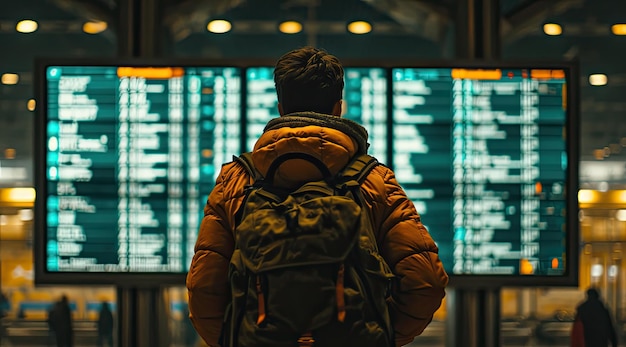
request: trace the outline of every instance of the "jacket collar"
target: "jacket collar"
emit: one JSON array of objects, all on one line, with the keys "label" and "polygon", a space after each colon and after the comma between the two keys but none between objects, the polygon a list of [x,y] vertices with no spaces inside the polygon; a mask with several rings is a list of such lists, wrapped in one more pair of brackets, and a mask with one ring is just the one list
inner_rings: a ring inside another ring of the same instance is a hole
[{"label": "jacket collar", "polygon": [[335,129],[345,133],[352,138],[358,144],[358,150],[357,154],[365,154],[369,146],[367,130],[359,124],[351,120],[336,116],[312,112],[296,112],[270,120],[265,127],[263,131],[273,130],[285,127],[297,127],[311,125],[316,125]]}]

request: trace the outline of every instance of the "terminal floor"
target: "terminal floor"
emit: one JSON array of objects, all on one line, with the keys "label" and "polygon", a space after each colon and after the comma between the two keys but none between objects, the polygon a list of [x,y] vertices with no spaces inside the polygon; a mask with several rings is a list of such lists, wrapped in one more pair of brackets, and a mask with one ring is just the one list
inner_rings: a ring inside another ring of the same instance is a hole
[{"label": "terminal floor", "polygon": [[[501,344],[501,347],[568,347],[571,345],[566,341],[562,341],[562,343],[544,343],[536,341],[531,338],[524,344]],[[6,339],[2,339],[0,342],[0,346],[5,347],[54,347],[54,344],[48,344],[44,345],[40,344],[29,344],[28,342],[22,343],[12,343]],[[423,341],[418,338],[412,343],[406,346],[409,347],[448,347],[441,341],[434,342]],[[192,346],[173,343],[168,347],[203,347],[207,345],[199,343]],[[97,347],[97,344],[74,344],[74,347]]]},{"label": "terminal floor", "polygon": [[[548,325],[541,339],[538,339],[536,334],[537,330],[530,327],[522,327],[517,324],[503,323],[500,333],[502,343],[499,347],[569,347],[569,339],[570,324],[563,323]],[[0,347],[41,347],[54,346],[53,340],[51,340],[46,321],[15,321],[11,323],[4,321],[4,338],[0,338]],[[411,347],[446,347],[445,340],[445,327],[443,322],[433,321],[422,336],[416,338],[414,342],[407,346]],[[96,340],[97,332],[95,322],[89,321],[75,322],[75,340],[74,347],[96,347]],[[173,329],[169,347],[189,347],[181,342],[185,340],[179,329]],[[199,343],[191,346],[200,347],[207,346]]]},{"label": "terminal floor", "polygon": [[[499,347],[570,347],[569,343],[561,344],[544,344],[530,343],[523,345],[502,345]],[[4,340],[0,341],[0,346],[5,347],[53,347],[56,345],[48,345],[44,346],[36,344],[22,344],[16,345]],[[445,345],[439,344],[423,344],[415,342],[406,346],[409,347],[446,347]],[[204,345],[185,346],[185,345],[172,344],[170,347],[199,347]],[[85,345],[75,344],[74,347],[95,347],[97,346],[92,344],[88,345]]]}]

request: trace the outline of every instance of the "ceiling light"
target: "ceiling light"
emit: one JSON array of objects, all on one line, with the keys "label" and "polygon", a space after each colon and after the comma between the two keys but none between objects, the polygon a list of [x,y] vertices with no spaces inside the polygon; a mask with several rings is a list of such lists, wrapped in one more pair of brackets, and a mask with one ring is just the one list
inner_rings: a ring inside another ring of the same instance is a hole
[{"label": "ceiling light", "polygon": [[578,199],[579,203],[590,203],[594,201],[595,201],[595,192],[592,190],[585,189],[581,189],[578,193]]},{"label": "ceiling light", "polygon": [[612,25],[611,30],[614,35],[626,35],[626,24],[625,24],[619,23],[621,24],[616,24]]},{"label": "ceiling light", "polygon": [[19,22],[18,22],[16,26],[16,30],[19,32],[24,33],[31,33],[37,30],[38,26],[38,22],[31,20],[23,20]]},{"label": "ceiling light", "polygon": [[27,109],[30,111],[34,111],[36,107],[36,103],[35,99],[29,99],[27,103]]},{"label": "ceiling light", "polygon": [[613,144],[609,144],[609,146],[611,154],[619,154],[621,151],[621,145],[620,145],[616,143],[611,143]]},{"label": "ceiling light", "polygon": [[593,151],[593,155],[596,160],[603,160],[604,158],[604,153],[603,149],[596,149]]},{"label": "ceiling light", "polygon": [[4,155],[5,159],[15,159],[16,155],[16,150],[13,148],[7,148],[6,150],[5,148]]},{"label": "ceiling light", "polygon": [[607,84],[608,80],[608,79],[607,75],[603,74],[591,74],[589,77],[589,81],[590,85],[597,86],[603,86]]},{"label": "ceiling light", "polygon": [[608,182],[604,181],[598,183],[598,191],[603,192],[607,192],[609,190],[609,186]]},{"label": "ceiling light", "polygon": [[289,34],[294,34],[298,33],[302,31],[302,24],[296,21],[287,21],[280,23],[279,28],[279,29],[282,33]]},{"label": "ceiling light", "polygon": [[34,211],[31,209],[22,209],[18,211],[19,219],[24,222],[28,221],[32,221],[34,217]]},{"label": "ceiling light", "polygon": [[595,264],[591,266],[591,276],[594,277],[600,277],[603,273],[603,266],[600,264]]},{"label": "ceiling light", "polygon": [[561,35],[562,33],[562,27],[558,24],[552,23],[548,23],[543,25],[544,34],[552,36]]},{"label": "ceiling light", "polygon": [[229,21],[223,20],[214,20],[210,22],[209,22],[207,26],[207,30],[213,33],[225,33],[230,31],[232,27],[231,23]]},{"label": "ceiling light", "polygon": [[18,83],[19,79],[19,75],[14,73],[7,73],[3,74],[0,80],[2,84],[9,85],[14,85]]},{"label": "ceiling light", "polygon": [[85,33],[90,34],[97,34],[102,32],[106,30],[108,26],[107,22],[101,21],[90,21],[84,23],[82,28]]},{"label": "ceiling light", "polygon": [[34,202],[36,195],[34,188],[29,188],[23,187],[25,188],[10,188],[6,189],[1,192],[0,197],[6,201],[11,202]]},{"label": "ceiling light", "polygon": [[371,24],[365,21],[356,21],[348,24],[348,31],[354,34],[365,34],[371,32],[372,28]]}]

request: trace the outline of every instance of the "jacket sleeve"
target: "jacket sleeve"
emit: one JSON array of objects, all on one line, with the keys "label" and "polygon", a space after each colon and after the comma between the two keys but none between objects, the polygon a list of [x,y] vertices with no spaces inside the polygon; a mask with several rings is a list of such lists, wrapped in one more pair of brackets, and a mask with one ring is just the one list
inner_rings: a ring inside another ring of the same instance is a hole
[{"label": "jacket sleeve", "polygon": [[188,293],[189,316],[195,329],[203,340],[210,346],[218,346],[226,307],[230,299],[230,287],[228,279],[228,269],[234,246],[233,230],[235,213],[243,198],[243,187],[249,179],[242,168],[233,164],[227,164],[223,168],[209,197],[204,210],[204,216],[201,222],[192,260],[186,281]]},{"label": "jacket sleeve", "polygon": [[363,185],[363,189],[371,209],[374,226],[378,229],[378,242],[381,254],[393,271],[396,277],[389,303],[389,310],[394,328],[396,346],[402,346],[408,344],[425,329],[442,303],[448,281],[448,277],[438,256],[438,249],[429,233],[423,225],[414,205],[400,186],[391,170],[383,166],[378,166],[368,176]]}]

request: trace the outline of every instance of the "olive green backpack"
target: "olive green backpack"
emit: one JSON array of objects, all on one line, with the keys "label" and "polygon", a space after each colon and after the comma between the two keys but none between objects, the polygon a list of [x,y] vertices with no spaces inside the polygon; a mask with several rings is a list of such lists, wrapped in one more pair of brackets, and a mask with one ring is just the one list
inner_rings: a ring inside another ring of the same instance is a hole
[{"label": "olive green backpack", "polygon": [[[359,155],[339,173],[333,177],[322,162],[311,156],[299,153],[290,153],[277,158],[270,167],[266,177],[262,177],[254,167],[249,152],[233,159],[244,167],[254,179],[254,184],[247,188],[246,196],[236,219],[235,247],[229,270],[232,299],[227,309],[222,337],[222,346],[239,347],[294,347],[298,346],[331,347],[359,346],[364,347],[394,347],[393,332],[386,303],[393,274],[379,253],[367,206],[362,203],[361,183],[378,162],[369,155]],[[280,165],[289,159],[304,159],[314,164],[325,176],[323,180],[306,183],[294,190],[286,190],[275,187],[272,183],[274,174]]]}]

